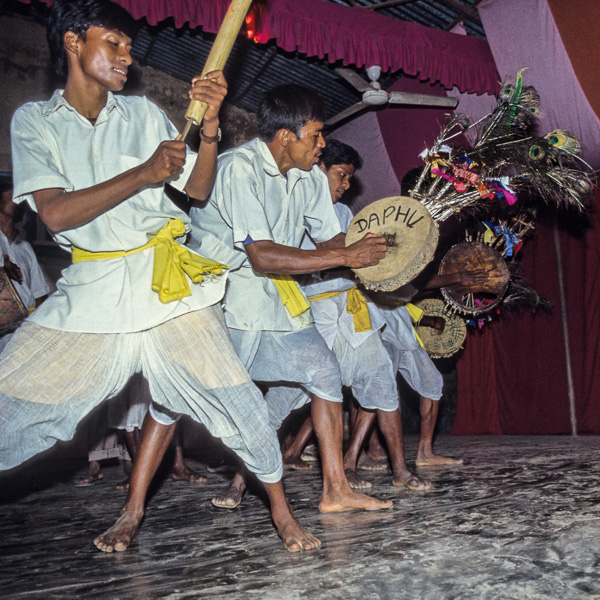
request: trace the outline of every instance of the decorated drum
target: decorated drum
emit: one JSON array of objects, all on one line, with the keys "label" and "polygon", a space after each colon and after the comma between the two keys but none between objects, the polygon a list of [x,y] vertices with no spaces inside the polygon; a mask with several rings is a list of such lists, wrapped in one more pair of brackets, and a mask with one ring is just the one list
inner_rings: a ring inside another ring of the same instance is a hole
[{"label": "decorated drum", "polygon": [[394,290],[416,277],[432,259],[437,245],[438,237],[437,225],[426,208],[418,201],[408,197],[398,196],[386,198],[373,202],[358,213],[353,219],[347,231],[346,240],[347,246],[361,239],[368,233],[384,236],[389,244],[386,256],[376,265],[353,270],[366,288],[371,290],[386,291]]},{"label": "decorated drum", "polygon": [[17,326],[19,322],[28,316],[28,312],[15,289],[5,270],[0,267],[0,335],[4,334]]},{"label": "decorated drum", "polygon": [[435,333],[432,327],[417,325],[416,330],[419,337],[423,343],[428,354],[433,358],[441,358],[451,356],[461,349],[466,337],[467,330],[465,320],[449,309],[445,302],[439,299],[428,298],[415,303],[416,306],[422,310],[426,316],[439,317],[443,318],[445,321],[444,331],[440,334]]},{"label": "decorated drum", "polygon": [[444,258],[440,266],[439,273],[444,274],[454,273],[465,269],[470,271],[482,269],[488,271],[488,279],[482,284],[467,286],[456,285],[440,289],[442,294],[450,306],[462,313],[475,316],[487,312],[499,303],[507,289],[510,278],[510,272],[503,257],[495,250],[488,245],[480,242],[464,242],[453,246]]}]

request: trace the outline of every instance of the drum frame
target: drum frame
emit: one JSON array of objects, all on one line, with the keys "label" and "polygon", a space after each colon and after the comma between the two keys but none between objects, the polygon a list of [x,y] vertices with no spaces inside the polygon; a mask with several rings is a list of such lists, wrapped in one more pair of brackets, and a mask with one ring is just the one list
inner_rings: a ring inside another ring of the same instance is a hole
[{"label": "drum frame", "polygon": [[[436,250],[439,236],[438,226],[426,207],[418,201],[407,196],[394,196],[378,200],[370,204],[357,213],[350,224],[346,237],[346,247],[363,238],[366,233],[373,233],[386,237],[390,248],[403,248],[402,228],[392,232],[389,223],[401,222],[408,229],[413,229],[415,234],[409,241],[408,248],[413,249],[417,240],[420,245],[410,256],[402,257],[404,263],[398,272],[385,273],[385,267],[394,266],[393,259],[394,254],[398,257],[398,249],[389,254],[377,265],[354,269],[353,270],[365,288],[369,290],[389,292],[395,290],[413,279],[422,272],[432,259]],[[360,221],[368,222],[367,226],[360,230]],[[428,218],[420,225],[424,217]]]},{"label": "drum frame", "polygon": [[[25,319],[28,315],[28,311],[18,294],[4,268],[0,267],[0,335],[4,335],[17,327],[21,321]],[[9,304],[9,310],[4,310],[4,304]],[[13,318],[9,318],[11,314],[15,314]],[[6,320],[4,317],[5,315],[10,315]]]},{"label": "drum frame", "polygon": [[[502,300],[507,290],[510,279],[510,272],[506,264],[505,260],[499,252],[487,244],[476,241],[470,241],[457,244],[450,249],[442,261],[439,268],[439,274],[446,274],[450,272],[448,265],[450,261],[449,256],[453,257],[461,247],[466,247],[471,246],[475,251],[475,255],[482,252],[497,261],[498,269],[502,272],[501,275],[505,280],[499,287],[498,291],[491,292],[487,291],[469,291],[462,294],[462,304],[457,297],[457,292],[453,292],[449,287],[445,287],[439,288],[448,305],[461,314],[473,316],[478,316],[486,313],[497,306]],[[464,303],[466,297],[474,295],[476,293],[483,293],[494,294],[496,298],[483,306],[469,305]],[[465,261],[464,266],[472,266],[472,270],[484,267],[480,264],[473,263],[470,265]]]}]

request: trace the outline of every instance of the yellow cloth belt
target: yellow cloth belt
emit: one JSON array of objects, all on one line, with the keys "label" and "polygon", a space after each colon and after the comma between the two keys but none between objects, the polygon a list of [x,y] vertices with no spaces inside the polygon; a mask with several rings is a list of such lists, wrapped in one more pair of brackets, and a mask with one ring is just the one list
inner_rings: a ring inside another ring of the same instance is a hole
[{"label": "yellow cloth belt", "polygon": [[286,274],[278,274],[270,273],[268,275],[272,280],[277,290],[284,305],[292,317],[298,317],[307,312],[310,307],[308,303],[299,288],[298,282],[292,277]]},{"label": "yellow cloth belt", "polygon": [[131,250],[123,251],[91,252],[72,246],[72,259],[74,263],[92,260],[103,260],[124,257],[155,246],[152,280],[152,289],[157,292],[161,302],[166,303],[186,297],[191,295],[191,290],[187,276],[195,283],[199,283],[203,281],[205,275],[220,275],[227,266],[210,259],[203,258],[173,240],[185,234],[185,225],[181,219],[171,219],[158,233],[143,246]]},{"label": "yellow cloth belt", "polygon": [[355,286],[350,289],[338,292],[328,292],[309,297],[309,301],[315,301],[332,297],[348,292],[347,307],[347,312],[353,315],[355,331],[360,332],[370,331],[372,327],[368,309],[368,304],[366,300],[359,290]]},{"label": "yellow cloth belt", "polygon": [[[408,312],[414,325],[418,325],[424,314],[422,310],[416,306],[410,303],[404,305]],[[421,347],[425,350],[425,346],[418,334],[415,327],[414,329],[416,338]]]}]

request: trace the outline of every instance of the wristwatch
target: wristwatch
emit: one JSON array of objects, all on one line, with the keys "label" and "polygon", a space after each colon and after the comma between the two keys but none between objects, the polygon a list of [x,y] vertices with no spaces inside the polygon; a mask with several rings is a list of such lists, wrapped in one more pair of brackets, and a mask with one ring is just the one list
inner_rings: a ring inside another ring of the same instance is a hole
[{"label": "wristwatch", "polygon": [[200,137],[202,141],[209,144],[221,141],[222,133],[220,128],[218,128],[217,134],[213,136],[208,136],[203,133],[203,129],[201,127],[200,132]]}]

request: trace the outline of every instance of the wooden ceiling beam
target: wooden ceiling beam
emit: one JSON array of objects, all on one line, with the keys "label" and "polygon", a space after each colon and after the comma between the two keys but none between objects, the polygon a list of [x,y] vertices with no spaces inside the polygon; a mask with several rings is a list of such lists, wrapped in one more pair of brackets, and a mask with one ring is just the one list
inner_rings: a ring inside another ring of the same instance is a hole
[{"label": "wooden ceiling beam", "polygon": [[402,4],[406,4],[417,1],[415,0],[386,0],[388,1],[381,2],[367,6],[362,7],[364,8],[374,10],[379,10],[377,9],[385,8]]}]

